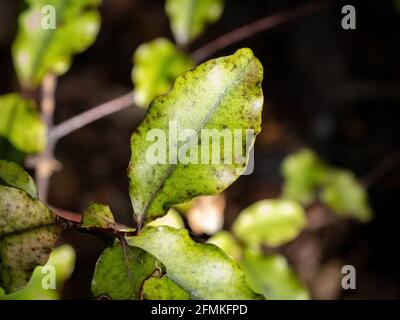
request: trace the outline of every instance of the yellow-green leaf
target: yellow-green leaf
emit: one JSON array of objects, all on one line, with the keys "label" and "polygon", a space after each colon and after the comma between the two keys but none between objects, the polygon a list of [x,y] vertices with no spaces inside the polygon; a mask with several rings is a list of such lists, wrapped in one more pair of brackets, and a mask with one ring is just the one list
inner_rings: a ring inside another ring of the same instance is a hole
[{"label": "yellow-green leaf", "polygon": [[239,260],[242,254],[242,249],[240,245],[231,232],[224,230],[223,230],[212,236],[207,242],[215,245],[222,249],[225,253],[237,260]]},{"label": "yellow-green leaf", "polygon": [[304,210],[300,204],[293,200],[281,199],[274,199],[272,200],[262,200],[255,203],[242,211],[234,223],[232,229],[234,233],[243,241],[248,244],[255,245],[259,245],[263,244],[273,247],[279,246],[296,238],[306,225],[307,221]]},{"label": "yellow-green leaf", "polygon": [[[153,100],[143,122],[134,132],[131,139],[132,155],[128,171],[130,183],[130,195],[136,219],[140,225],[163,215],[174,205],[185,202],[198,195],[209,195],[219,193],[235,181],[246,168],[249,152],[260,129],[263,100],[261,85],[263,74],[262,65],[249,49],[240,49],[233,55],[208,61],[178,77],[173,88],[168,94]],[[254,134],[246,140],[246,134],[250,131]],[[239,139],[232,137],[239,131]]]},{"label": "yellow-green leaf", "polygon": [[[22,85],[32,87],[38,85],[46,74],[51,72],[60,75],[66,72],[69,68],[71,64],[72,56],[83,51],[94,42],[100,27],[100,15],[96,8],[100,4],[100,0],[27,0],[29,7],[19,16],[19,27],[16,39],[13,45],[13,58],[16,71]],[[55,26],[51,25],[55,18]]]},{"label": "yellow-green leaf", "polygon": [[321,201],[336,214],[346,217],[352,217],[362,222],[369,222],[372,218],[372,212],[369,206],[367,193],[363,186],[359,183],[353,174],[349,171],[336,169],[330,172],[324,183],[321,194]]},{"label": "yellow-green leaf", "polygon": [[170,20],[170,24],[177,43],[184,45],[188,43],[202,33],[207,24],[217,21],[221,16],[223,9],[224,0],[167,0],[165,7]]},{"label": "yellow-green leaf", "polygon": [[185,227],[185,226],[184,222],[181,216],[175,209],[171,208],[166,215],[162,217],[152,221],[147,225],[150,226],[169,226],[177,229],[181,229]]},{"label": "yellow-green leaf", "polygon": [[305,300],[310,298],[308,290],[300,281],[284,257],[280,255],[273,255],[263,256],[261,253],[252,251],[246,251],[242,260],[241,263],[246,273],[246,278],[249,285],[255,292],[262,294],[268,300]]},{"label": "yellow-green leaf", "polygon": [[139,247],[155,256],[166,267],[166,275],[179,286],[189,293],[192,299],[236,299],[240,300],[249,299],[255,299],[259,297],[252,292],[246,283],[244,273],[240,267],[233,259],[229,257],[219,248],[210,244],[202,244],[194,242],[189,236],[186,229],[179,230],[169,227],[162,226],[158,227],[150,227],[146,228],[137,236],[126,238],[130,245]]},{"label": "yellow-green leaf", "polygon": [[0,97],[0,136],[4,137],[10,141],[16,148],[26,153],[38,153],[44,150],[46,143],[46,128],[40,117],[35,104],[32,100],[27,100],[16,94],[8,94]]},{"label": "yellow-green leaf", "polygon": [[23,190],[27,193],[33,198],[37,199],[38,197],[37,189],[34,181],[30,175],[21,167],[15,163],[3,160],[0,160],[0,185],[2,180],[3,180],[7,186],[9,186]]},{"label": "yellow-green leaf", "polygon": [[135,89],[134,99],[136,104],[141,107],[147,108],[150,102],[156,97],[166,93],[170,90],[176,77],[185,71],[194,67],[194,63],[188,55],[182,52],[172,43],[167,39],[161,37],[150,42],[140,45],[135,52],[133,58],[134,67],[132,70],[132,79]]},{"label": "yellow-green leaf", "polygon": [[145,281],[143,285],[142,295],[143,299],[148,300],[190,300],[190,294],[188,293],[165,275],[159,278],[157,277],[152,277]]},{"label": "yellow-green leaf", "polygon": [[289,198],[297,200],[304,205],[308,205],[315,201],[317,196],[317,189],[320,185],[325,177],[327,167],[318,157],[314,152],[308,149],[301,149],[285,158],[282,164],[281,171],[284,178],[283,192],[283,196]]}]

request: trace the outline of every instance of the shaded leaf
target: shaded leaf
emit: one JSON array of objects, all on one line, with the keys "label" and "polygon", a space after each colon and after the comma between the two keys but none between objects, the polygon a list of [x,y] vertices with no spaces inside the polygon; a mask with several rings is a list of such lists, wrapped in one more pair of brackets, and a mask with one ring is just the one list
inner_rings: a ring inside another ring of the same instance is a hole
[{"label": "shaded leaf", "polygon": [[197,243],[192,240],[185,229],[177,230],[173,228],[163,226],[161,227],[149,227],[144,229],[138,236],[127,238],[129,245],[140,247],[150,253],[162,262],[165,267],[167,276],[186,291],[189,292],[192,299],[254,299],[258,297],[250,290],[246,284],[243,271],[234,260],[225,255],[223,251],[214,245]]},{"label": "shaded leaf", "polygon": [[[254,56],[250,49],[240,49],[233,55],[208,61],[192,71],[185,72],[177,79],[173,88],[167,95],[159,97],[153,101],[142,124],[134,132],[131,139],[132,155],[128,171],[130,183],[130,195],[136,218],[141,225],[165,214],[172,205],[185,202],[198,195],[211,195],[222,191],[235,181],[246,168],[248,153],[260,129],[263,100],[261,82],[263,73],[261,64]],[[188,149],[198,149],[199,138],[204,152],[193,153],[187,164],[181,161]],[[153,150],[155,145],[165,151],[165,157],[153,161]],[[158,129],[150,132],[160,134],[160,141],[154,142],[147,138],[151,129]],[[231,139],[234,131],[242,133],[241,139],[235,139],[239,147],[235,149]],[[179,141],[175,141],[174,134],[175,129],[182,134],[190,133]],[[246,141],[246,130],[254,130],[254,136]],[[232,161],[220,160],[220,156],[231,155]],[[205,138],[202,133],[205,128],[210,135]],[[217,140],[221,144],[212,146],[212,140]],[[226,132],[230,136],[226,139],[221,138]],[[236,154],[237,149],[244,151],[240,155]]]},{"label": "shaded leaf", "polygon": [[170,90],[175,79],[182,73],[194,67],[194,63],[189,56],[182,52],[172,43],[167,39],[161,37],[150,42],[140,45],[135,52],[133,57],[134,67],[132,71],[132,79],[135,89],[135,102],[138,106],[147,108],[150,102],[156,97],[166,93]]},{"label": "shaded leaf", "polygon": [[223,0],[166,0],[166,11],[169,17],[172,31],[178,44],[186,45],[186,44],[195,38],[203,31],[207,24],[217,21],[221,16],[223,8]]},{"label": "shaded leaf", "polygon": [[82,215],[82,219],[80,227],[87,228],[95,227],[100,228],[107,228],[115,224],[114,217],[108,205],[105,205],[97,203],[90,203],[85,209]]},{"label": "shaded leaf", "polygon": [[60,233],[60,229],[55,226],[44,226],[42,227],[37,227],[21,233],[11,234],[4,236],[0,239],[0,285],[7,293],[19,290],[26,286],[34,270],[37,266],[46,264],[48,260],[53,245],[57,239]]},{"label": "shaded leaf", "polygon": [[46,128],[40,117],[35,104],[32,100],[27,100],[16,94],[8,94],[0,97],[0,136],[7,138],[16,148],[26,153],[37,153],[43,151],[46,145]]},{"label": "shaded leaf", "polygon": [[248,244],[253,244],[257,245],[264,244],[273,247],[281,245],[296,238],[306,225],[307,221],[304,209],[295,200],[279,199],[262,200],[255,203],[242,211],[234,222],[232,229],[234,233],[243,241]]},{"label": "shaded leaf", "polygon": [[0,184],[2,180],[9,186],[23,190],[27,193],[33,198],[37,199],[38,195],[35,183],[31,176],[25,171],[22,167],[15,163],[3,160],[0,160]]},{"label": "shaded leaf", "polygon": [[44,265],[47,261],[52,247],[58,237],[61,230],[54,225],[56,217],[45,205],[38,200],[31,198],[28,194],[21,190],[10,187],[0,186],[0,285],[7,293],[16,291],[24,287],[29,280],[34,269],[39,265]]},{"label": "shaded leaf", "polygon": [[[13,47],[13,58],[18,77],[22,85],[32,87],[38,85],[46,74],[51,72],[60,75],[66,72],[69,68],[71,64],[72,56],[83,51],[94,42],[100,27],[100,16],[96,8],[100,4],[100,0],[75,0],[71,1],[61,0],[28,0],[29,8],[19,16],[19,29]],[[50,5],[55,9],[56,25],[55,29],[43,27],[43,23],[46,26],[50,20],[51,11],[47,11]]]},{"label": "shaded leaf", "polygon": [[143,298],[147,300],[190,300],[190,294],[188,293],[165,275],[160,278],[154,277],[150,278],[144,282],[142,294]]},{"label": "shaded leaf", "polygon": [[3,295],[0,291],[0,300],[56,300],[60,298],[60,292],[64,283],[71,275],[74,269],[75,261],[75,253],[73,248],[69,245],[63,245],[56,248],[51,252],[50,257],[46,265],[54,268],[56,280],[56,289],[44,289],[41,282],[46,281],[45,277],[49,275],[46,269],[41,266],[36,267],[30,280],[26,287],[21,290],[9,295]]},{"label": "shaded leaf", "polygon": [[242,252],[241,246],[240,245],[231,232],[223,230],[212,236],[207,242],[215,245],[222,249],[225,253],[232,257],[236,260],[239,260],[241,256]]},{"label": "shaded leaf", "polygon": [[332,170],[324,183],[321,194],[321,201],[335,213],[341,216],[352,217],[366,223],[372,219],[372,213],[368,203],[368,196],[366,191],[351,172],[344,170]]},{"label": "shaded leaf", "polygon": [[264,295],[266,299],[275,300],[303,300],[311,298],[310,297],[307,289],[299,280],[283,256],[279,255],[264,256],[259,253],[251,251],[246,251],[242,260],[241,263],[246,273],[246,278],[250,287],[256,292]]},{"label": "shaded leaf", "polygon": [[113,247],[106,248],[97,262],[92,282],[92,292],[95,296],[106,295],[113,299],[122,300],[133,300],[140,299],[141,289],[143,282],[147,279],[158,269],[162,266],[152,255],[139,248],[128,246],[124,247],[120,242],[116,242]]}]

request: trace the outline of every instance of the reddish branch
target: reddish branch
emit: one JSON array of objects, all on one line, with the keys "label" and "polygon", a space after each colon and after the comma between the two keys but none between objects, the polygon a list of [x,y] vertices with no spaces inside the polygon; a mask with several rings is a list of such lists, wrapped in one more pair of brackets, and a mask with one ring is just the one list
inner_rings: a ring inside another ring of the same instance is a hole
[{"label": "reddish branch", "polygon": [[194,51],[192,55],[197,62],[200,62],[216,53],[216,52],[233,44],[279,25],[281,25],[295,19],[309,15],[320,11],[328,6],[328,1],[317,1],[304,5],[300,6],[290,10],[270,15],[249,24],[241,27],[221,36],[202,47]]}]

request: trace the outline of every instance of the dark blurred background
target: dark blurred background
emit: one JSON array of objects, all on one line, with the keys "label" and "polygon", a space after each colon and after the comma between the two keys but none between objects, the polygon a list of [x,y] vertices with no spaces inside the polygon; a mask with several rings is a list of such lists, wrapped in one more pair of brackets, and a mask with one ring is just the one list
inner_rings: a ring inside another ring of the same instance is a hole
[{"label": "dark blurred background", "polygon": [[[400,105],[400,5],[392,1],[365,1],[336,1],[330,9],[290,22],[252,37],[218,52],[215,56],[231,54],[239,47],[250,47],[263,64],[265,73],[263,85],[265,100],[263,129],[256,142],[254,174],[243,176],[225,192],[228,202],[225,214],[225,226],[229,226],[241,209],[257,200],[278,196],[282,188],[279,167],[284,156],[303,146],[311,147],[332,164],[352,170],[361,179],[370,181],[368,191],[376,219],[365,225],[335,217],[317,209],[308,211],[310,226],[298,239],[280,249],[286,256],[317,299],[400,299],[400,261],[398,254],[400,215],[398,204],[400,185],[399,147],[400,127],[399,109]],[[59,78],[57,94],[56,124],[103,102],[113,99],[131,90],[132,54],[139,44],[161,36],[173,39],[164,10],[164,1],[124,0],[104,0],[101,8],[102,24],[97,41],[85,52],[75,57],[71,71]],[[132,107],[87,126],[60,141],[55,154],[64,167],[52,177],[49,204],[78,213],[91,201],[108,203],[121,222],[131,224],[131,211],[126,170],[130,155],[129,135],[143,118],[144,110]],[[309,1],[276,0],[272,1],[227,1],[220,21],[208,27],[205,33],[189,49],[195,49],[222,34],[272,13],[279,12]],[[90,282],[96,260],[103,246],[96,238],[70,231],[61,240],[74,244],[78,257],[76,270],[64,289],[64,298],[90,298]],[[10,49],[17,30],[17,18],[24,5],[22,1],[0,0],[0,94],[20,90],[13,67]],[[341,265],[353,264],[357,271],[357,289],[344,291],[340,288]],[[354,4],[357,14],[357,30],[341,29],[341,9],[344,4]]]}]

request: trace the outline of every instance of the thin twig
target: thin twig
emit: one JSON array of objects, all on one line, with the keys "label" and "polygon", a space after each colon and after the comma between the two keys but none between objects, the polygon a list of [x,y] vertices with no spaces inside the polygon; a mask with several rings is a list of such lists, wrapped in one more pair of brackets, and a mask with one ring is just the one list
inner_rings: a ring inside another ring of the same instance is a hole
[{"label": "thin twig", "polygon": [[[57,163],[53,156],[54,145],[49,141],[45,150],[38,156],[34,159],[35,175],[39,196],[42,201],[46,203],[48,195],[49,179],[53,172],[57,168]],[[55,107],[55,92],[57,84],[57,76],[51,73],[44,77],[42,85],[41,102],[40,104],[41,108],[41,116],[46,127],[48,137],[53,125],[53,118]]]},{"label": "thin twig", "polygon": [[367,188],[371,186],[386,175],[386,174],[397,166],[400,162],[400,152],[398,149],[397,151],[384,157],[381,162],[380,162],[366,175],[360,178],[361,183]]},{"label": "thin twig", "polygon": [[71,133],[76,130],[81,128],[99,119],[114,113],[130,106],[134,104],[134,92],[129,92],[117,98],[92,108],[87,111],[77,115],[56,126],[51,130],[50,135],[50,141],[54,143],[63,137]]},{"label": "thin twig", "polygon": [[319,11],[327,7],[328,3],[327,1],[315,1],[292,9],[267,16],[261,19],[241,27],[219,37],[200,48],[194,51],[192,55],[196,62],[200,62],[209,57],[220,50],[240,41],[250,37],[256,34],[295,19],[309,15]]}]

